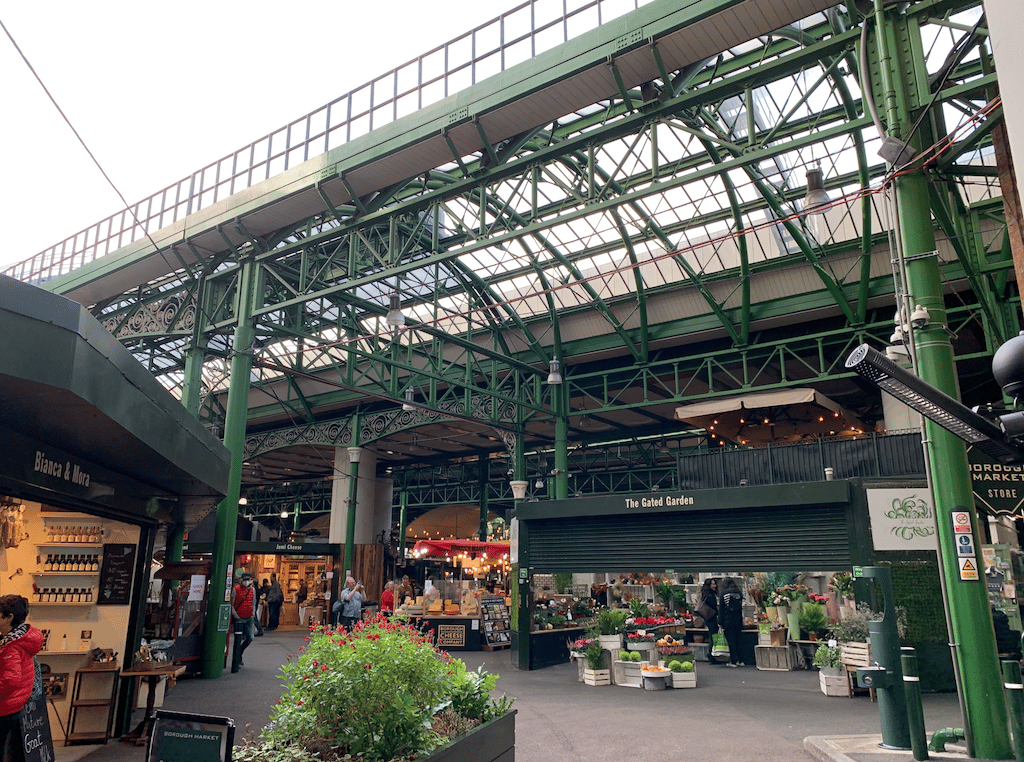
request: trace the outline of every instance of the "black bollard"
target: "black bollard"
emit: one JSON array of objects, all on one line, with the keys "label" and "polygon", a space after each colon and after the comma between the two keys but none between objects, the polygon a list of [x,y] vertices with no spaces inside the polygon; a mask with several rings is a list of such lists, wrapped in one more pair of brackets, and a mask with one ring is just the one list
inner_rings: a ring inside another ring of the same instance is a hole
[{"label": "black bollard", "polygon": [[901,647],[901,662],[903,675],[905,700],[909,725],[911,747],[914,759],[920,761],[929,759],[921,693],[916,655],[915,649],[908,647]]}]

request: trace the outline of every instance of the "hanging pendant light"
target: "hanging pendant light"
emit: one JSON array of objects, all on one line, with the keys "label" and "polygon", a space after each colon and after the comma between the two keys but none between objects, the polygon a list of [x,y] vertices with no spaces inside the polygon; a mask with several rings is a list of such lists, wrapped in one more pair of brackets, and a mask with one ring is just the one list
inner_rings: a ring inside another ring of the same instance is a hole
[{"label": "hanging pendant light", "polygon": [[402,411],[412,411],[416,409],[412,403],[414,400],[415,391],[413,386],[408,386],[404,393],[404,397],[406,401],[402,406]]},{"label": "hanging pendant light", "polygon": [[807,186],[807,190],[804,199],[804,207],[805,211],[815,214],[824,214],[831,201],[828,193],[824,190],[823,179],[823,173],[819,165],[807,170],[806,176]]},{"label": "hanging pendant light", "polygon": [[392,331],[404,326],[406,322],[405,317],[401,309],[400,295],[397,292],[392,294],[389,299],[389,309],[385,318],[385,323]]},{"label": "hanging pendant light", "polygon": [[547,378],[547,385],[560,385],[563,381],[562,375],[560,373],[560,363],[556,358],[549,361],[549,375]]}]

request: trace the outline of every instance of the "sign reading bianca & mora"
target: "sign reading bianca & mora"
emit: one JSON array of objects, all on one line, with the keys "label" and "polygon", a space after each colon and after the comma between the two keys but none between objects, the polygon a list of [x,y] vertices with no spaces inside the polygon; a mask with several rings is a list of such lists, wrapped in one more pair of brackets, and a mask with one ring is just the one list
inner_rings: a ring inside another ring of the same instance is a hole
[{"label": "sign reading bianca & mora", "polygon": [[905,488],[901,489],[866,489],[869,514],[872,530],[872,539],[875,550],[886,551],[938,551],[934,510],[928,490],[924,488],[914,489]]}]

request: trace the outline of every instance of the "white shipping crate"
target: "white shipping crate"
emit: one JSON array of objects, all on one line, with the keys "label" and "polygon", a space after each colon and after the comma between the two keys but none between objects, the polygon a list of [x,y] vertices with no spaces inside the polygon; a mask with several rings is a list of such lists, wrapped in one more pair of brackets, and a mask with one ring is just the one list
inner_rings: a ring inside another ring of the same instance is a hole
[{"label": "white shipping crate", "polygon": [[821,690],[826,696],[837,697],[849,697],[849,691],[846,675],[832,676],[823,674],[819,672],[819,682]]}]

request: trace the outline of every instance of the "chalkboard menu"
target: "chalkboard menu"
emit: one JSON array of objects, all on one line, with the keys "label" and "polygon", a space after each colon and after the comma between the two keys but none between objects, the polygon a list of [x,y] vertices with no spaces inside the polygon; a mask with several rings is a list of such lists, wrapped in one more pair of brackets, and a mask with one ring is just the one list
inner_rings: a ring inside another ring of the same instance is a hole
[{"label": "chalkboard menu", "polygon": [[97,605],[127,605],[130,601],[131,586],[134,569],[136,546],[131,544],[103,544],[103,559],[100,574]]},{"label": "chalkboard menu", "polygon": [[31,700],[26,704],[19,717],[25,762],[51,762],[55,759],[45,699],[41,699]]}]

